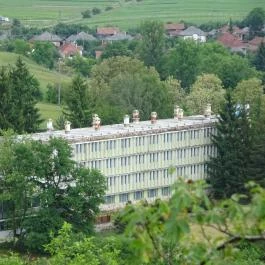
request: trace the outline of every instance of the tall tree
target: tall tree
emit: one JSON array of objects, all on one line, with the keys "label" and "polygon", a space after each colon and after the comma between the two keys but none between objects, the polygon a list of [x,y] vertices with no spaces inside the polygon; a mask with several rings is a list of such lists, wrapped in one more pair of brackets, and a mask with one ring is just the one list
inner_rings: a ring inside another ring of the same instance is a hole
[{"label": "tall tree", "polygon": [[186,97],[186,104],[189,110],[194,113],[198,114],[199,113],[203,114],[207,103],[212,104],[212,109],[214,113],[218,113],[222,104],[224,103],[224,98],[225,90],[223,89],[222,82],[218,77],[212,74],[203,74],[205,75],[198,76],[196,82],[192,85],[191,89],[191,93]]},{"label": "tall tree", "polygon": [[37,108],[35,106],[40,96],[39,82],[33,76],[29,71],[27,67],[20,57],[19,57],[16,63],[15,67],[12,68],[10,72],[10,78],[12,93],[12,99],[14,108],[12,120],[13,129],[18,133],[27,132],[35,132],[38,128],[41,122],[40,115]]},{"label": "tall tree", "polygon": [[254,59],[254,64],[257,70],[264,71],[265,71],[265,43],[263,42],[262,42],[259,47]]},{"label": "tall tree", "polygon": [[78,128],[79,127],[83,127],[88,126],[91,111],[89,112],[88,90],[88,86],[85,79],[83,78],[79,75],[77,75],[77,76],[73,78],[72,82],[65,96],[65,101],[67,109],[64,113],[67,119],[69,119],[74,127]]},{"label": "tall tree", "polygon": [[[100,172],[80,167],[71,159],[72,153],[71,148],[65,140],[61,139],[51,139],[44,144],[38,141],[34,141],[27,139],[23,139],[19,142],[17,137],[8,135],[2,139],[0,146],[0,201],[4,201],[8,206],[8,213],[11,219],[11,225],[14,232],[14,236],[18,237],[18,242],[30,249],[36,251],[43,250],[43,245],[49,242],[51,232],[56,234],[65,220],[72,225],[74,229],[79,232],[88,233],[92,231],[96,215],[99,211],[99,204],[103,203],[103,196],[105,192],[105,178]],[[21,233],[16,234],[19,228]],[[38,206],[37,209],[32,206]]]},{"label": "tall tree", "polygon": [[26,66],[19,57],[15,66],[11,68],[2,68],[0,72],[0,93],[2,101],[0,108],[0,126],[2,129],[6,129],[10,128],[19,133],[26,132],[35,132],[38,128],[41,121],[40,116],[38,110],[35,106],[40,96],[39,82],[31,75]]},{"label": "tall tree", "polygon": [[244,105],[237,105],[233,102],[230,91],[226,95],[226,101],[220,113],[220,116],[216,125],[217,132],[216,135],[212,135],[212,140],[213,146],[216,150],[216,155],[211,158],[208,164],[208,181],[211,186],[211,192],[214,197],[220,199],[229,197],[235,193],[245,193],[245,185],[248,179],[247,167],[249,159],[249,151],[251,147],[251,142],[250,123],[248,119],[247,112]]},{"label": "tall tree", "polygon": [[250,11],[250,12],[245,19],[245,24],[250,27],[250,30],[252,34],[255,34],[257,32],[261,31],[262,27],[263,28],[265,21],[265,12],[263,8],[257,7]]},{"label": "tall tree", "polygon": [[140,32],[142,36],[142,40],[139,53],[141,58],[147,66],[154,66],[158,72],[161,66],[161,61],[164,50],[165,40],[164,33],[164,28],[162,23],[157,21],[146,21],[141,24],[140,28]]}]

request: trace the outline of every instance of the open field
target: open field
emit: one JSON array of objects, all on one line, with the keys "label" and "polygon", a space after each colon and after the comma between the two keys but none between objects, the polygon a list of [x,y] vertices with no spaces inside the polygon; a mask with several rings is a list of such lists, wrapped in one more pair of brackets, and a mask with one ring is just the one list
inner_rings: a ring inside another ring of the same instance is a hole
[{"label": "open field", "polygon": [[[55,71],[52,71],[44,67],[39,65],[28,58],[21,56],[23,61],[25,62],[28,67],[30,72],[37,78],[40,83],[41,91],[43,92],[46,90],[47,84],[58,84],[59,79],[62,83],[64,85],[70,82],[71,78],[65,75],[59,73]],[[12,53],[4,52],[0,52],[0,66],[3,65],[14,65],[19,55]]]},{"label": "open field", "polygon": [[[117,25],[125,29],[132,27],[138,24],[143,20],[148,19],[158,19],[165,22],[183,20],[191,22],[200,23],[211,21],[228,21],[230,17],[234,20],[242,19],[249,11],[255,7],[261,7],[265,8],[265,0],[171,0],[143,0],[139,2],[133,0],[126,2],[123,0],[8,0],[0,0],[0,9],[1,15],[7,16],[11,18],[17,18],[21,20],[26,24],[38,26],[53,25],[59,22],[74,23],[82,23],[90,26],[105,25]],[[82,19],[81,12],[87,9],[91,9],[96,6],[101,9],[102,13],[91,18],[87,19]],[[114,7],[109,11],[104,11],[107,6]]]}]

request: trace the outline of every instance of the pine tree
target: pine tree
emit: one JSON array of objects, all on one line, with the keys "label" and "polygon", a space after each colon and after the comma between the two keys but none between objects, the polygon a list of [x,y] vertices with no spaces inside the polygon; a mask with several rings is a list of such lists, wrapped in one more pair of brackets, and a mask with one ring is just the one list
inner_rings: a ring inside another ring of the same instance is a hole
[{"label": "pine tree", "polygon": [[0,75],[0,94],[1,98],[0,117],[0,127],[3,129],[12,129],[18,133],[29,132],[35,132],[38,128],[41,121],[40,119],[40,115],[35,105],[40,96],[39,84],[37,80],[30,74],[26,66],[19,57],[14,67],[2,68]]},{"label": "pine tree", "polygon": [[255,65],[257,70],[265,71],[265,43],[263,42],[262,42],[259,47],[256,55],[254,61],[254,65]]},{"label": "pine tree", "polygon": [[64,112],[65,117],[69,120],[70,120],[74,128],[75,127],[83,127],[88,126],[88,121],[91,115],[90,114],[88,110],[88,97],[87,93],[88,91],[88,87],[86,81],[79,75],[73,79],[70,87],[68,93],[66,93],[66,96],[65,100],[67,108],[67,111]]},{"label": "pine tree", "polygon": [[217,152],[216,156],[211,158],[208,164],[208,181],[211,186],[211,192],[213,196],[218,199],[231,197],[230,196],[235,193],[245,193],[245,184],[248,179],[248,171],[247,167],[249,159],[249,151],[251,144],[250,124],[249,122],[247,113],[244,106],[236,106],[232,99],[229,91],[226,96],[226,102],[220,114],[219,120],[216,126],[217,130],[217,134],[212,136],[212,141]]}]

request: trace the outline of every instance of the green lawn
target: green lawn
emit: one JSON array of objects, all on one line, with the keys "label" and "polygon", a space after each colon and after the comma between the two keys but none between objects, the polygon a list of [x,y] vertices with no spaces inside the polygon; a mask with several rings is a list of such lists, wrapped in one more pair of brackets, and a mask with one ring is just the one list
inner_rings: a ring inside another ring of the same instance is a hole
[{"label": "green lawn", "polygon": [[[118,25],[125,29],[136,25],[146,19],[158,19],[165,22],[182,20],[199,23],[210,21],[227,21],[231,18],[234,20],[242,19],[249,11],[255,7],[262,7],[265,9],[265,0],[143,0],[139,2],[133,0],[126,2],[123,0],[35,0],[0,0],[0,5],[1,15],[21,19],[24,23],[38,26],[53,25],[60,21],[70,23],[80,22],[90,26],[103,25]],[[89,19],[82,19],[81,12],[87,9],[91,9],[95,7],[101,8],[102,13]],[[105,9],[108,6],[113,6],[112,10],[106,12]]]},{"label": "green lawn", "polygon": [[[48,83],[57,85],[59,81],[64,85],[68,84],[72,78],[65,75],[59,73],[55,71],[52,71],[44,67],[37,64],[31,60],[27,58],[22,56],[23,61],[25,62],[28,67],[30,72],[37,78],[40,83],[41,90],[43,93],[46,89]],[[19,55],[12,53],[4,52],[0,52],[0,66],[3,65],[14,65]]]}]

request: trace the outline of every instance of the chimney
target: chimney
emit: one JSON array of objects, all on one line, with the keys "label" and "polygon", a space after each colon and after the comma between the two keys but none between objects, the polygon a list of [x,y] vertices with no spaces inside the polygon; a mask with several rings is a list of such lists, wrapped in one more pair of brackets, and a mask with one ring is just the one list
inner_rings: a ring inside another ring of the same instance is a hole
[{"label": "chimney", "polygon": [[70,133],[71,129],[71,122],[67,121],[66,120],[64,124],[65,128],[65,132],[66,134]]},{"label": "chimney", "polygon": [[179,110],[178,119],[181,120],[183,119],[184,113],[183,109],[181,107]]},{"label": "chimney", "polygon": [[133,122],[135,123],[139,123],[140,118],[139,115],[139,111],[138,110],[134,110],[132,115],[133,117]]},{"label": "chimney", "polygon": [[210,119],[212,111],[211,110],[211,104],[207,104],[204,112],[204,116],[209,119]]},{"label": "chimney", "polygon": [[151,124],[155,124],[157,121],[157,112],[151,112]]},{"label": "chimney", "polygon": [[100,128],[101,120],[98,116],[97,114],[93,114],[92,118],[93,118],[92,124],[95,130],[99,130]]},{"label": "chimney", "polygon": [[124,118],[124,127],[128,127],[130,123],[130,119],[129,115],[125,115]]},{"label": "chimney", "polygon": [[180,107],[177,105],[175,105],[174,110],[174,119],[178,120],[179,116]]},{"label": "chimney", "polygon": [[53,123],[51,117],[49,120],[48,118],[47,125],[47,131],[51,132],[54,128],[53,127]]}]

